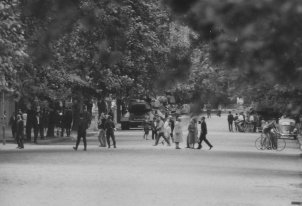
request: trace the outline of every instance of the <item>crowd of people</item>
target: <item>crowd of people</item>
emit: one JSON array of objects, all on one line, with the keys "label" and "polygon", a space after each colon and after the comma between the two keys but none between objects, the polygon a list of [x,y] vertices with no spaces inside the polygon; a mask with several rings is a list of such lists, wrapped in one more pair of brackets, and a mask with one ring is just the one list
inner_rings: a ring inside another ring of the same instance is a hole
[{"label": "crowd of people", "polygon": [[45,137],[64,136],[66,132],[66,136],[70,136],[73,119],[72,111],[70,107],[64,109],[57,110],[44,108],[42,111],[39,105],[34,109],[30,108],[24,113],[20,108],[17,113],[13,113],[9,120],[9,124],[11,128],[12,136],[18,144],[17,148],[22,149],[25,147],[23,141],[26,140],[31,141],[33,132],[34,138],[34,143],[37,144],[37,139],[44,139]]},{"label": "crowd of people", "polygon": [[[160,116],[153,117],[153,121],[149,122],[146,120],[144,124],[144,132],[143,137],[147,141],[150,129],[152,132],[152,138],[155,142],[154,146],[156,146],[160,143],[163,144],[166,142],[167,146],[171,146],[171,142],[175,144],[175,149],[180,149],[179,144],[184,141],[183,134],[181,123],[181,118],[179,117],[173,118],[171,115],[165,118],[161,118]],[[205,121],[205,117],[201,117],[201,121],[197,121],[198,118],[192,118],[189,124],[188,129],[188,133],[187,140],[186,144],[188,148],[195,149],[195,144],[199,144],[198,145],[197,149],[201,149],[203,141],[208,145],[210,149],[213,147],[206,137],[207,133],[207,126]],[[200,124],[200,134],[198,139],[198,129],[197,122]],[[162,137],[163,141],[160,141]]]}]

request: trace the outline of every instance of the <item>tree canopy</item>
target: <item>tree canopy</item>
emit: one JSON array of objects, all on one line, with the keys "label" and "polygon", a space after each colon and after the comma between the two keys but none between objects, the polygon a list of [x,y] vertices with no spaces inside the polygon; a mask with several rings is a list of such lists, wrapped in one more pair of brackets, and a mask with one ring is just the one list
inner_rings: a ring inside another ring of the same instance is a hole
[{"label": "tree canopy", "polygon": [[[232,83],[236,83],[241,90],[235,91],[247,97],[253,96],[252,98],[269,103],[269,99],[275,101],[277,94],[280,104],[287,102],[297,104],[301,103],[302,77],[301,38],[302,2],[297,0],[290,1],[274,0],[259,0],[255,1],[229,0],[224,1],[214,0],[192,0],[188,1],[178,0],[164,0],[172,9],[176,15],[180,19],[197,33],[201,42],[207,42],[210,46],[211,59],[214,64],[218,64],[222,67],[231,71],[237,70],[239,73]],[[264,95],[267,98],[259,98]],[[246,89],[251,92],[247,94]]]}]

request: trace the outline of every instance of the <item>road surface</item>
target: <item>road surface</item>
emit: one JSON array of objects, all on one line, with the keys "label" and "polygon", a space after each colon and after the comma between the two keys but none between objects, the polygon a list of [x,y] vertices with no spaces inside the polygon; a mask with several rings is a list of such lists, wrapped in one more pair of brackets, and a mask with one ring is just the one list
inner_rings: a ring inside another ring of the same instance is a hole
[{"label": "road surface", "polygon": [[[78,151],[71,150],[76,141],[69,141],[48,145],[38,145],[26,144],[24,150],[15,150],[16,144],[0,145],[0,206],[54,206],[67,205],[74,206],[115,205],[132,206],[136,205],[153,206],[159,205],[220,206],[284,206],[302,202],[302,157],[296,141],[287,142],[287,148],[283,152],[269,151],[258,151],[254,146],[254,141],[260,134],[231,133],[227,131],[226,116],[207,119],[209,131],[208,137],[214,146],[210,152],[205,144],[201,150],[185,149],[184,143],[181,144],[182,150],[177,150],[172,146],[160,145],[154,148],[152,140],[142,140],[142,130],[117,131],[117,149],[99,148],[96,135],[88,137],[88,152],[83,151],[82,142]],[[183,128],[186,132],[187,119],[183,119]]]}]

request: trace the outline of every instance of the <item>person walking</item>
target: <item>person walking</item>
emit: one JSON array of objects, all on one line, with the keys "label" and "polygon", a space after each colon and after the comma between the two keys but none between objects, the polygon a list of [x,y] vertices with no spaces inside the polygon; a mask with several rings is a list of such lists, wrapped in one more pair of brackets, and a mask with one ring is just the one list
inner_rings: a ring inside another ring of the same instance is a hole
[{"label": "person walking", "polygon": [[109,115],[105,124],[106,132],[106,133],[108,148],[110,148],[110,136],[112,139],[113,143],[113,147],[116,148],[116,142],[114,133],[115,129],[115,125],[113,121],[112,122],[112,117],[110,116]]},{"label": "person walking", "polygon": [[22,117],[19,113],[17,116],[16,131],[16,139],[18,146],[17,148],[19,149],[23,149],[24,147],[23,138],[24,140],[24,123],[22,119]]},{"label": "person walking", "polygon": [[202,117],[201,120],[201,129],[200,133],[199,144],[197,149],[201,149],[202,147],[202,141],[205,141],[208,146],[209,146],[209,150],[211,150],[213,146],[208,140],[206,137],[207,133],[207,126],[205,121],[205,117]]},{"label": "person walking", "polygon": [[174,129],[173,133],[174,131],[174,139],[175,145],[176,147],[174,148],[178,149],[182,149],[179,147],[179,143],[183,142],[183,134],[181,125],[181,121],[179,117],[176,120]]},{"label": "person walking", "polygon": [[228,118],[228,123],[229,131],[232,132],[233,132],[233,124],[234,118],[230,110],[229,112],[228,116],[227,120]]},{"label": "person walking", "polygon": [[159,141],[161,137],[166,141],[169,146],[170,146],[170,142],[169,141],[165,136],[165,132],[164,123],[162,119],[160,118],[162,117],[158,117],[157,122],[156,130],[158,134],[157,133],[155,144],[152,146],[157,146]]},{"label": "person walking", "polygon": [[98,139],[100,143],[99,147],[106,147],[106,130],[105,128],[106,118],[104,113],[101,113],[98,121],[98,129],[100,129],[98,137]]},{"label": "person walking", "polygon": [[172,135],[171,120],[171,116],[169,116],[165,119],[167,120],[164,122],[164,127],[165,133],[164,131],[165,137],[170,141],[168,142],[173,142],[174,144],[174,140]]},{"label": "person walking", "polygon": [[187,145],[187,149],[188,148],[194,149],[198,133],[198,128],[197,130],[196,121],[197,123],[196,119],[192,119],[190,122],[189,126],[188,127]]},{"label": "person walking", "polygon": [[84,147],[84,151],[88,150],[87,149],[86,135],[86,131],[88,128],[89,123],[87,118],[85,116],[85,111],[81,113],[80,112],[79,119],[77,133],[77,139],[76,146],[72,148],[75,150],[77,150],[80,142],[81,138],[83,138]]},{"label": "person walking", "polygon": [[152,140],[156,139],[157,133],[156,129],[157,123],[156,118],[154,117],[152,122],[151,123],[152,138]]}]

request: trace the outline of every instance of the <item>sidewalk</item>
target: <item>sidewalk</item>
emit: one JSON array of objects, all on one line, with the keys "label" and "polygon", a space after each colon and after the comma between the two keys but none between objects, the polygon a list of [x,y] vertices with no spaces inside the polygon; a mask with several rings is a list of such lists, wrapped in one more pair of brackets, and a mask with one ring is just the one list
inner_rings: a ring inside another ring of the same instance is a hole
[{"label": "sidewalk", "polygon": [[[72,131],[70,137],[63,136],[65,137],[58,136],[50,137],[46,137],[43,139],[38,138],[37,141],[38,145],[43,145],[67,141],[76,140],[76,135],[77,137],[76,131]],[[14,137],[13,139],[12,134],[10,128],[5,130],[5,139],[6,143],[16,143]],[[98,135],[98,131],[94,131],[93,129],[88,129],[87,131],[87,135],[85,136],[89,137],[93,136]],[[25,143],[33,143],[33,139],[34,135],[32,132],[32,137],[31,141],[24,140]],[[3,143],[3,135],[1,130],[0,139],[0,144]]]}]

